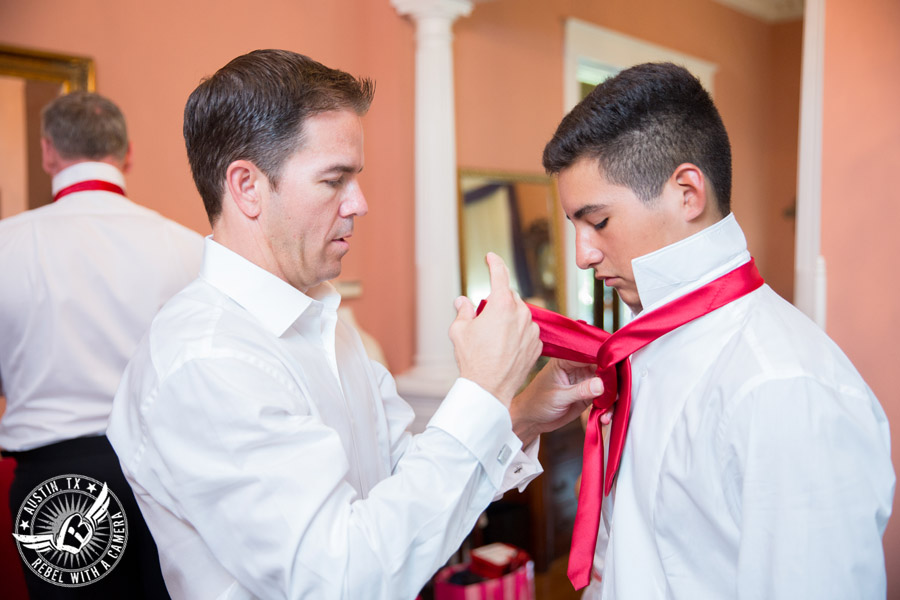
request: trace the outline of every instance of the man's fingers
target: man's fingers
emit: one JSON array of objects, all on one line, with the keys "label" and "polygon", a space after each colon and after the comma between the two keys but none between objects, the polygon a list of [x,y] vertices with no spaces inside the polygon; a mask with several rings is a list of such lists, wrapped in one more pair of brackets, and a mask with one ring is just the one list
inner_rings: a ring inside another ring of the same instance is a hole
[{"label": "man's fingers", "polygon": [[457,315],[456,320],[464,320],[468,321],[473,319],[475,316],[475,308],[471,301],[466,296],[458,296],[454,302],[454,306],[457,311]]},{"label": "man's fingers", "polygon": [[486,256],[486,261],[490,272],[491,288],[491,294],[497,291],[509,289],[510,281],[509,272],[502,258],[494,253],[490,252]]},{"label": "man's fingers", "polygon": [[576,393],[579,400],[590,400],[599,396],[603,393],[604,388],[602,380],[598,377],[594,377],[580,382],[576,387]]}]

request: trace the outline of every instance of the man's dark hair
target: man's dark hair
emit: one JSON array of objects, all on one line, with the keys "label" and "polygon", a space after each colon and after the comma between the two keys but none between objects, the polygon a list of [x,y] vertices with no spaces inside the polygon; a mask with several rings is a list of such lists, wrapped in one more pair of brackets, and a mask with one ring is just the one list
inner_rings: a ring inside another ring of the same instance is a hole
[{"label": "man's dark hair", "polygon": [[125,119],[120,109],[110,100],[95,93],[80,91],[75,91],[54,99],[42,109],[42,135],[48,139],[62,158],[98,160],[111,156],[119,160],[125,159],[128,148],[128,138]]},{"label": "man's dark hair", "polygon": [[367,112],[374,94],[374,83],[369,79],[358,79],[342,71],[327,67],[306,56],[287,50],[258,50],[236,58],[201,83],[190,96],[185,107],[183,133],[194,180],[205,206],[210,223],[214,223],[222,209],[221,203],[227,167],[235,160],[248,160],[258,167],[277,189],[282,165],[303,144],[303,127],[306,119],[320,113],[336,110],[352,110],[361,116]]},{"label": "man's dark hair", "polygon": [[718,203],[719,210],[723,216],[730,213],[731,173],[731,150],[727,133],[713,101],[698,79],[684,68],[670,63],[646,63],[627,69],[597,86],[562,121],[544,151],[543,164],[548,173],[557,174],[582,158],[596,159],[605,178],[612,183],[628,187],[642,200],[649,203],[660,195],[665,183],[680,163],[693,163],[704,173]]}]

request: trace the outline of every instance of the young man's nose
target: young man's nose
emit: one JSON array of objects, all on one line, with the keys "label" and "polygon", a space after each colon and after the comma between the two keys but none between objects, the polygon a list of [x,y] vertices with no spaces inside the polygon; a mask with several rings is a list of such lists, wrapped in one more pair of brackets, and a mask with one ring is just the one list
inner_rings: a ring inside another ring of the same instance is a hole
[{"label": "young man's nose", "polygon": [[586,241],[578,241],[576,244],[576,265],[581,269],[588,269],[599,263],[603,260],[603,253]]}]

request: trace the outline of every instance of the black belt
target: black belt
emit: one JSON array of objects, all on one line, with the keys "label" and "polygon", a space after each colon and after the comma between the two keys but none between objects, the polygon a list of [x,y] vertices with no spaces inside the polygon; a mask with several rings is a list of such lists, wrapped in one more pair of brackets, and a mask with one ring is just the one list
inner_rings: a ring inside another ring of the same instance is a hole
[{"label": "black belt", "polygon": [[32,460],[46,460],[75,455],[82,456],[93,454],[105,453],[113,451],[110,443],[105,435],[99,435],[72,439],[50,444],[29,450],[21,451],[0,451],[3,457],[14,458],[18,462],[26,462]]}]

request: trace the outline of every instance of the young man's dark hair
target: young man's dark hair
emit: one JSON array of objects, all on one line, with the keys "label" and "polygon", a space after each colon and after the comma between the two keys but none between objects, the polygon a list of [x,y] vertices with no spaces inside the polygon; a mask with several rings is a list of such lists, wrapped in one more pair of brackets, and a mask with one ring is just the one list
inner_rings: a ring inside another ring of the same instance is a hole
[{"label": "young man's dark hair", "polygon": [[543,164],[548,173],[557,174],[585,156],[597,160],[605,176],[611,183],[627,186],[643,201],[650,202],[659,195],[664,184],[679,164],[692,163],[699,167],[712,186],[722,217],[730,213],[731,169],[731,151],[727,133],[714,103],[698,79],[684,68],[671,63],[648,63],[629,68],[600,84],[563,119],[544,151]]},{"label": "young man's dark hair", "polygon": [[236,160],[244,159],[254,163],[276,187],[284,160],[303,145],[303,126],[308,117],[327,111],[349,109],[361,116],[367,112],[374,94],[374,81],[364,78],[358,79],[342,71],[330,68],[304,55],[284,50],[258,50],[234,59],[198,86],[189,98],[185,108],[183,132],[194,180],[203,200],[210,222],[214,223],[221,211],[221,199],[227,165]]}]

